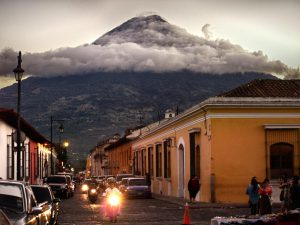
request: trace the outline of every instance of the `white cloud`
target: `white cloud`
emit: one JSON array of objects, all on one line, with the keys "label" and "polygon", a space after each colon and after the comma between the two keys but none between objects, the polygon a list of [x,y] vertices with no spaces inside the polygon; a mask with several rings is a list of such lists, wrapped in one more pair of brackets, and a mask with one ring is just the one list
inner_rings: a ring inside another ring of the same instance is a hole
[{"label": "white cloud", "polygon": [[[87,45],[71,48],[63,48],[52,51],[32,54],[28,53],[23,54],[23,62],[22,66],[28,74],[39,76],[45,76],[70,75],[101,71],[151,71],[158,72],[183,70],[184,69],[198,72],[215,73],[219,74],[237,72],[253,71],[270,73],[278,75],[282,75],[288,78],[293,78],[300,77],[299,70],[290,68],[279,60],[271,61],[261,51],[253,52],[249,52],[245,50],[239,45],[235,45],[226,40],[220,39],[212,40],[194,36],[189,34],[184,30],[168,23],[164,21],[148,21],[140,20],[138,21],[132,21],[124,24],[100,38],[94,43],[98,44]],[[17,52],[11,49],[3,49],[0,54],[0,74],[9,74],[16,65]],[[202,30],[207,33],[209,39],[209,25],[205,24]]]}]

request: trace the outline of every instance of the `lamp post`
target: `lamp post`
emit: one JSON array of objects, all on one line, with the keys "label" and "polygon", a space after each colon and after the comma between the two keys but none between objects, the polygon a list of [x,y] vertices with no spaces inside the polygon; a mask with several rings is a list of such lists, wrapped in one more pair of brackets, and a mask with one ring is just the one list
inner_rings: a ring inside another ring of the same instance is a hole
[{"label": "lamp post", "polygon": [[20,110],[21,92],[21,82],[24,71],[25,72],[21,67],[22,60],[21,55],[21,51],[19,51],[19,54],[17,58],[18,60],[18,64],[16,68],[13,71],[15,75],[15,78],[18,83],[18,90],[17,109],[17,180],[21,180],[21,157],[21,151],[20,138],[21,140],[20,133]]},{"label": "lamp post", "polygon": [[51,145],[50,149],[51,153],[50,157],[51,167],[51,175],[55,174],[54,173],[53,168],[53,122],[61,122],[59,129],[59,145],[61,144],[60,141],[60,137],[64,130],[63,123],[61,123],[65,120],[57,119],[53,119],[52,115],[50,118],[51,133],[50,136],[51,134],[50,140],[51,138]]}]

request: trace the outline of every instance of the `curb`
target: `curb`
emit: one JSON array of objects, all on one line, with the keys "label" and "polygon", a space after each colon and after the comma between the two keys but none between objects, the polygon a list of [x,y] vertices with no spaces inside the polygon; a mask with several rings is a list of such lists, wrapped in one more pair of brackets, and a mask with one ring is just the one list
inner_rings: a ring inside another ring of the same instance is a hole
[{"label": "curb", "polygon": [[[189,204],[189,208],[192,209],[211,208],[221,208],[225,209],[244,208],[249,208],[248,204],[238,203],[214,203],[200,202],[196,202],[192,204]],[[152,192],[152,197],[159,200],[164,201],[170,202],[178,205],[184,207],[184,206],[188,201],[188,200],[175,197],[164,196],[157,194],[153,194]],[[272,206],[272,208],[280,208],[282,204],[278,203],[274,203]]]}]

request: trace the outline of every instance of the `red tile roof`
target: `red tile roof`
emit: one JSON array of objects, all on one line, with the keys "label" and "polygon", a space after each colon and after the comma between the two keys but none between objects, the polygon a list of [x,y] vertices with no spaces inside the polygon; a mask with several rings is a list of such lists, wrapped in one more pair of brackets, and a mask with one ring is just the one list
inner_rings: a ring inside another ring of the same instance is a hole
[{"label": "red tile roof", "polygon": [[[21,117],[20,124],[21,131],[22,131],[32,140],[38,143],[44,144],[45,143],[51,143],[46,138],[39,133],[26,121]],[[12,127],[14,127],[16,130],[17,128],[17,122],[18,114],[14,111],[11,109],[0,108],[0,120],[1,120],[5,122]]]},{"label": "red tile roof", "polygon": [[293,98],[300,98],[300,80],[283,80],[277,79],[279,80],[265,79],[258,79],[251,81],[251,82],[244,85],[238,87],[227,92],[221,93],[223,94],[218,95],[218,97],[270,97]]}]

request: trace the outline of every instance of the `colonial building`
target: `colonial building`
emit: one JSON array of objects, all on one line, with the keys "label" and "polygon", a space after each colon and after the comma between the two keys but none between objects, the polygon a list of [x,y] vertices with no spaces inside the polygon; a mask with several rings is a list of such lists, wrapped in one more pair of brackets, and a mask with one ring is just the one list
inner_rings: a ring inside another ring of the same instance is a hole
[{"label": "colonial building", "polygon": [[[20,173],[21,179],[30,182],[31,184],[40,183],[43,177],[50,175],[50,142],[40,134],[27,122],[21,117],[20,129],[21,127],[21,142]],[[16,179],[17,165],[16,141],[17,115],[13,110],[0,108],[0,162],[1,160],[0,169],[0,176],[4,179]],[[56,154],[54,153],[54,159],[56,158]]]},{"label": "colonial building", "polygon": [[255,80],[223,94],[208,99],[178,115],[162,122],[142,135],[133,145],[135,167],[139,168],[150,173],[152,178],[152,189],[154,193],[173,196],[188,198],[187,184],[191,176],[198,175],[201,185],[201,192],[196,196],[198,200],[206,202],[247,202],[245,190],[252,176],[257,176],[261,182],[266,176],[275,184],[284,171],[290,176],[294,174],[299,175],[300,161],[300,80]]},{"label": "colonial building", "polygon": [[113,137],[103,140],[97,144],[97,146],[92,149],[88,157],[89,165],[89,176],[111,175],[111,167],[109,163],[108,154],[105,150],[106,148],[107,147],[116,142],[120,139],[120,135],[116,133]]},{"label": "colonial building", "polygon": [[116,142],[111,144],[105,148],[106,153],[107,151],[108,161],[108,165],[109,171],[111,175],[116,175],[120,173],[132,173],[132,159],[131,161],[132,155],[131,157],[132,152],[132,148],[131,148],[133,140],[125,136],[125,137],[121,138],[117,141]]}]

